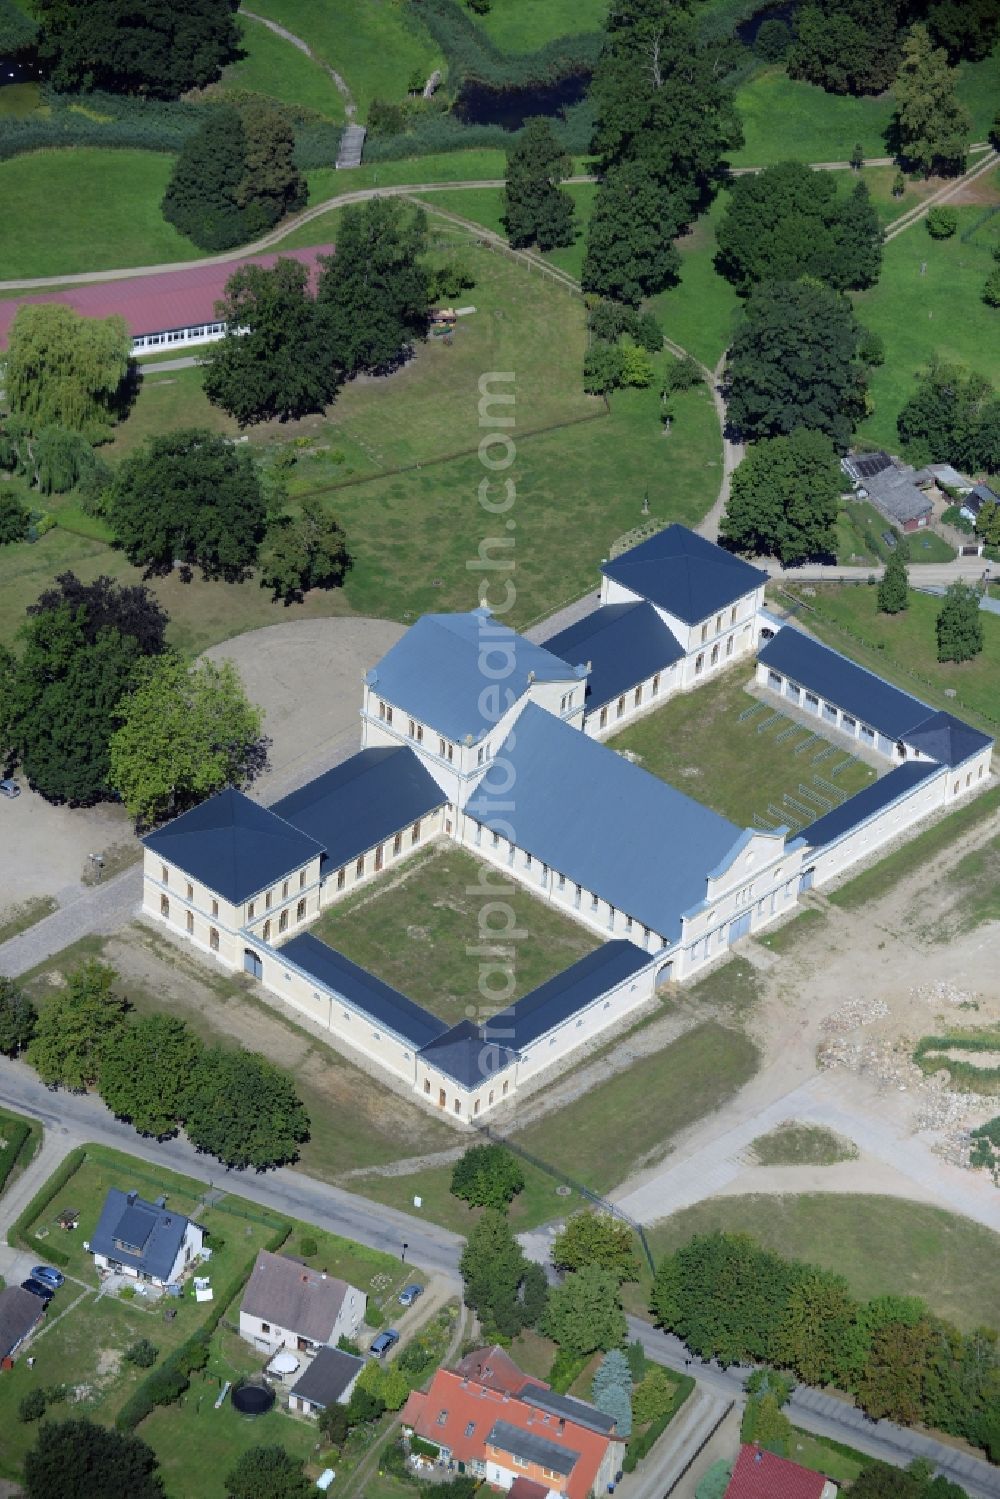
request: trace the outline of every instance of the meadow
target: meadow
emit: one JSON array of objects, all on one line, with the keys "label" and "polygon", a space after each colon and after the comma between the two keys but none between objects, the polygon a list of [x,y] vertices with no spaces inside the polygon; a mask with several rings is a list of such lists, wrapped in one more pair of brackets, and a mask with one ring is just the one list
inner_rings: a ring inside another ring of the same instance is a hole
[{"label": "meadow", "polygon": [[276,34],[260,21],[242,15],[237,18],[244,56],[226,68],[221,79],[223,88],[261,93],[287,104],[310,109],[327,118],[337,121],[345,120],[344,98],[322,65]]}]

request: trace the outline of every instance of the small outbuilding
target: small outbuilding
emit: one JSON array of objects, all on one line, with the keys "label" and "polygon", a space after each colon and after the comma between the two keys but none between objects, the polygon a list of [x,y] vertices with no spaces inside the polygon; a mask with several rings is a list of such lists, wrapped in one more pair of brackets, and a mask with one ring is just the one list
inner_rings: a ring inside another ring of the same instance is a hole
[{"label": "small outbuilding", "polygon": [[322,1347],[309,1363],[289,1392],[289,1408],[309,1416],[316,1416],[323,1410],[335,1404],[346,1405],[365,1364],[364,1359],[336,1348]]},{"label": "small outbuilding", "polygon": [[744,1444],[741,1448],[724,1499],[837,1499],[837,1486],[822,1474],[814,1472],[754,1444]]}]

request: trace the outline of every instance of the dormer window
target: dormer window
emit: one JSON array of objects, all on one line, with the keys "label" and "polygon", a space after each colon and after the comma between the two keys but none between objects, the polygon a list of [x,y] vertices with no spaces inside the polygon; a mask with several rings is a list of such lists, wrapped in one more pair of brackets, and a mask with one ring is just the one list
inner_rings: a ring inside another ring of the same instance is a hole
[{"label": "dormer window", "polygon": [[475,1430],[475,1421],[471,1421],[467,1423],[465,1430],[465,1437],[467,1438],[472,1436]]},{"label": "dormer window", "polygon": [[436,1424],[441,1427],[445,1426],[448,1414],[447,1409],[442,1409],[439,1413],[436,1419]]}]

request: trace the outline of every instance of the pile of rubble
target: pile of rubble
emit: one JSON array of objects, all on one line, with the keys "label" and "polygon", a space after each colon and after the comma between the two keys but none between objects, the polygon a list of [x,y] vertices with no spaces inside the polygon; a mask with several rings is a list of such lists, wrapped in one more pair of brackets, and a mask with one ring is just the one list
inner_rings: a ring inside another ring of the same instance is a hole
[{"label": "pile of rubble", "polygon": [[962,1008],[979,1008],[979,996],[972,992],[967,991],[946,980],[937,981],[911,988],[909,992],[911,998],[921,1000],[933,1007],[947,1005]]},{"label": "pile of rubble", "polygon": [[907,1041],[884,1040],[865,1043],[850,1042],[842,1037],[822,1043],[817,1053],[818,1065],[829,1069],[841,1067],[872,1078],[882,1090],[892,1088],[903,1091],[917,1087],[923,1082],[923,1075],[911,1058],[912,1045]]},{"label": "pile of rubble", "polygon": [[964,1124],[970,1111],[970,1105],[975,1103],[970,1097],[940,1086],[935,1086],[929,1079],[925,1084],[919,1110],[915,1119],[916,1130],[953,1130]]},{"label": "pile of rubble", "polygon": [[838,1010],[823,1019],[821,1029],[828,1034],[840,1034],[850,1032],[857,1028],[888,1017],[890,1013],[889,1006],[881,999],[858,999],[849,1000]]}]

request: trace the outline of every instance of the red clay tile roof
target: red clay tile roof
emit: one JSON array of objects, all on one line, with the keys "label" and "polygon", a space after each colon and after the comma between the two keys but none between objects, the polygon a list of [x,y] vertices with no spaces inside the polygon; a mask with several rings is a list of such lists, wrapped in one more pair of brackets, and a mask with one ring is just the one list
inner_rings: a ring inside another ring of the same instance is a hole
[{"label": "red clay tile roof", "polygon": [[456,1462],[484,1461],[486,1441],[497,1423],[518,1429],[578,1455],[565,1486],[566,1499],[588,1499],[611,1440],[619,1441],[526,1405],[514,1396],[480,1385],[454,1371],[439,1369],[427,1393],[412,1392],[402,1411],[401,1422],[425,1440],[449,1449]]},{"label": "red clay tile roof", "polygon": [[727,1491],[724,1499],[820,1499],[826,1480],[823,1475],[812,1472],[795,1463],[752,1445],[742,1445]]},{"label": "red clay tile roof", "polygon": [[504,1349],[497,1345],[474,1350],[465,1356],[456,1366],[456,1372],[463,1378],[467,1378],[485,1387],[518,1395],[528,1382],[546,1388],[543,1382],[533,1379],[520,1370]]},{"label": "red clay tile roof", "polygon": [[6,348],[11,325],[20,305],[53,302],[71,306],[82,315],[101,318],[118,313],[124,317],[133,337],[211,322],[215,319],[214,304],[222,298],[227,279],[240,267],[251,263],[270,269],[279,258],[293,258],[308,267],[313,278],[318,274],[318,256],[332,254],[334,246],[328,244],[315,247],[216,263],[199,267],[183,267],[167,272],[69,287],[61,291],[0,300],[0,348]]},{"label": "red clay tile roof", "polygon": [[508,1493],[509,1499],[548,1499],[549,1489],[531,1479],[522,1476],[516,1478]]}]

